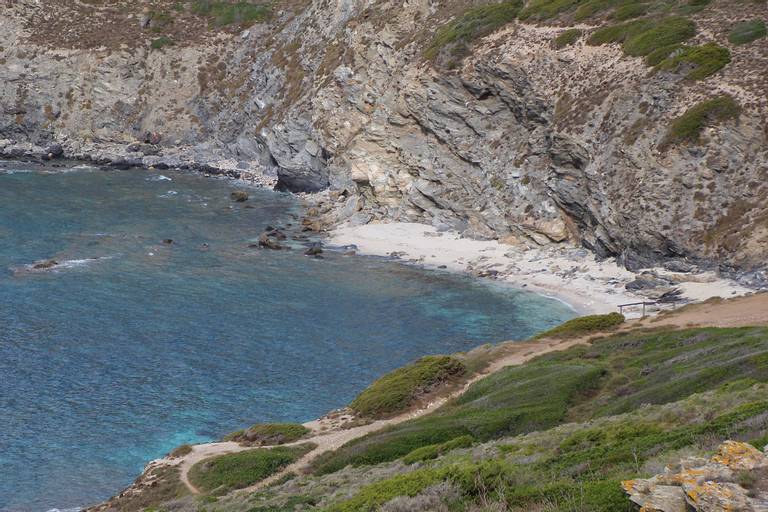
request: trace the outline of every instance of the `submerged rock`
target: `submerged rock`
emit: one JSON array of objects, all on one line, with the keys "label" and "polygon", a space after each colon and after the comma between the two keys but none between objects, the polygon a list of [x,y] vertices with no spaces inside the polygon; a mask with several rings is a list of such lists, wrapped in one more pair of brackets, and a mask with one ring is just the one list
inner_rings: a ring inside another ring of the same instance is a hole
[{"label": "submerged rock", "polygon": [[248,201],[249,197],[248,193],[246,191],[242,190],[235,190],[237,191],[233,191],[230,195],[231,199],[237,202],[243,202]]},{"label": "submerged rock", "polygon": [[323,253],[323,251],[322,247],[320,243],[315,243],[306,250],[304,254],[308,256],[317,256]]},{"label": "submerged rock", "polygon": [[55,260],[51,259],[49,260],[45,260],[37,262],[32,265],[32,270],[47,270],[57,266],[59,263]]}]

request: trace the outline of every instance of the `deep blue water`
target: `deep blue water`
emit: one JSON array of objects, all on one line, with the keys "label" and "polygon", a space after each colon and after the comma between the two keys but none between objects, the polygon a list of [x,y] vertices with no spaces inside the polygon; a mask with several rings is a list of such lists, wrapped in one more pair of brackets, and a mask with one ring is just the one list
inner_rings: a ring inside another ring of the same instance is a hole
[{"label": "deep blue water", "polygon": [[[483,343],[525,337],[573,316],[562,303],[517,290],[475,282],[460,276],[419,269],[384,260],[327,253],[322,261],[306,257],[299,251],[263,251],[247,247],[267,225],[286,225],[299,210],[292,197],[267,191],[251,191],[250,208],[230,202],[231,182],[169,172],[131,171],[12,172],[25,167],[6,162],[0,168],[0,511],[38,511],[89,505],[113,494],[136,478],[146,462],[183,443],[208,441],[255,422],[308,420],[345,404],[378,375],[425,354],[461,351]],[[46,257],[63,263],[57,271],[35,274],[13,270]]]}]

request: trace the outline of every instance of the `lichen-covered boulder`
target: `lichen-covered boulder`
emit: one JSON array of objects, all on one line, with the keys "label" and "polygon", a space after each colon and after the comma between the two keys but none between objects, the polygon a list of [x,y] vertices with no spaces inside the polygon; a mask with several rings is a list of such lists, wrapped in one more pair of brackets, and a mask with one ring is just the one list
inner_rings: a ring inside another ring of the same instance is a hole
[{"label": "lichen-covered boulder", "polygon": [[[753,481],[768,478],[768,456],[748,444],[734,441],[725,441],[710,459],[696,458],[683,459],[676,467],[667,466],[664,473],[648,479],[627,480],[621,483],[633,502],[640,506],[641,512],[685,512],[690,509],[701,512],[755,512],[768,510],[768,495],[760,490],[767,488],[764,482]],[[750,489],[745,488],[744,474],[750,475]]]}]

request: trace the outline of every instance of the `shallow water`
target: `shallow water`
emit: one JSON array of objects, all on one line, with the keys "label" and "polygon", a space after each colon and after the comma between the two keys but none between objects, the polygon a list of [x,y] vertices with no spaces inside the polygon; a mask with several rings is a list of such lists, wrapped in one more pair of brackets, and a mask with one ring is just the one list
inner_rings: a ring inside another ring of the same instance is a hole
[{"label": "shallow water", "polygon": [[[250,208],[229,201],[233,183],[167,171],[102,171],[86,168],[65,172],[28,171],[23,165],[4,162],[0,172],[0,511],[33,511],[82,506],[109,497],[131,482],[147,462],[184,443],[209,441],[255,422],[309,420],[345,404],[378,375],[425,354],[461,351],[483,343],[524,337],[574,316],[570,309],[556,301],[513,289],[476,282],[460,276],[419,269],[380,259],[343,256],[326,252],[322,261],[306,257],[299,251],[269,251],[247,248],[265,226],[296,222],[297,206],[291,196],[265,191],[251,191]],[[62,264],[53,271],[32,274],[19,268],[48,257]]]}]

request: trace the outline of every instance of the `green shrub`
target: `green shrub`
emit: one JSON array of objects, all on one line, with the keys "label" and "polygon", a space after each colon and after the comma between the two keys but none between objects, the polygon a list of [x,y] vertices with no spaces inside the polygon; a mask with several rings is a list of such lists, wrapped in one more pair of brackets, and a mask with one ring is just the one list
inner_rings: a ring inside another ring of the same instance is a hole
[{"label": "green shrub", "polygon": [[438,386],[456,379],[464,374],[466,370],[465,366],[458,360],[449,356],[426,356],[404,367],[398,369],[382,377],[376,381],[353,400],[350,406],[354,411],[360,415],[368,417],[383,417],[403,411],[413,404],[414,400]]},{"label": "green shrub", "polygon": [[224,441],[231,441],[255,445],[277,445],[289,443],[299,440],[309,434],[310,430],[300,424],[290,423],[275,423],[273,424],[256,424],[246,430],[237,431],[225,436]]},{"label": "green shrub", "polygon": [[573,44],[582,36],[583,32],[581,29],[568,29],[561,33],[553,39],[553,45],[556,49],[560,49]]},{"label": "green shrub", "polygon": [[445,471],[437,471],[429,469],[424,469],[400,475],[363,487],[353,498],[326,508],[324,512],[372,512],[376,510],[383,504],[399,496],[414,496],[429,486],[439,482],[445,478]]},{"label": "green shrub", "polygon": [[611,0],[590,0],[580,4],[574,14],[574,19],[577,21],[582,21],[593,16],[598,13],[608,8],[614,2]]},{"label": "green shrub", "polygon": [[588,44],[597,45],[612,43],[623,43],[622,47],[625,54],[632,56],[645,56],[659,49],[682,42],[694,36],[696,32],[695,24],[686,18],[677,16],[670,16],[659,20],[642,19],[615,25],[604,26],[594,32],[588,40]]},{"label": "green shrub", "polygon": [[213,24],[220,27],[235,24],[245,25],[265,20],[269,17],[271,10],[268,4],[257,4],[245,1],[232,2],[217,0],[195,0],[191,6],[191,12],[198,15],[210,18]]},{"label": "green shrub", "polygon": [[223,455],[203,460],[195,464],[189,471],[190,482],[202,491],[220,493],[249,486],[272,475],[284,467],[294,462],[313,449],[316,445],[308,444],[297,446],[249,450],[236,453]]},{"label": "green shrub", "polygon": [[685,46],[679,44],[670,45],[661,47],[654,50],[645,56],[645,63],[650,66],[657,66],[674,53],[677,54],[678,51],[682,50]]},{"label": "green shrub", "polygon": [[616,19],[622,21],[642,16],[646,14],[648,9],[648,5],[637,3],[629,3],[631,4],[626,4],[619,7],[614,11],[613,16]]},{"label": "green shrub", "polygon": [[672,52],[672,56],[666,58],[655,66],[660,70],[672,70],[676,69],[683,64],[690,64],[694,66],[692,70],[686,75],[686,79],[693,80],[699,80],[712,75],[727,65],[731,60],[730,51],[714,43],[709,43],[699,46],[683,46]]},{"label": "green shrub", "polygon": [[626,318],[621,314],[616,312],[608,314],[584,316],[570,320],[554,328],[537,335],[534,339],[547,338],[556,338],[560,339],[578,337],[591,333],[609,330],[613,329],[624,322]]},{"label": "green shrub", "polygon": [[705,126],[731,119],[738,119],[740,112],[740,107],[732,97],[726,94],[702,102],[692,107],[673,121],[662,143],[662,148],[673,144],[688,143],[699,143],[700,135]]},{"label": "green shrub", "polygon": [[643,19],[614,25],[606,25],[594,31],[586,42],[591,45],[600,45],[612,43],[623,43],[627,38],[641,33],[654,25],[652,21]]},{"label": "green shrub", "polygon": [[425,51],[425,57],[429,59],[435,59],[444,49],[448,49],[457,58],[462,56],[467,52],[468,46],[473,40],[489,34],[515,19],[522,6],[522,0],[506,0],[499,3],[479,6],[469,9],[456,19],[438,29],[431,43]]},{"label": "green shrub", "polygon": [[188,444],[184,444],[179,446],[170,452],[169,455],[172,458],[177,458],[185,456],[193,451],[193,447]]},{"label": "green shrub", "polygon": [[580,3],[580,0],[531,0],[525,8],[521,11],[519,16],[521,20],[542,20],[549,19],[563,12],[571,9]]},{"label": "green shrub", "polygon": [[764,21],[757,19],[737,23],[730,32],[728,38],[731,43],[737,45],[746,44],[766,36],[768,32]]},{"label": "green shrub", "polygon": [[151,48],[154,50],[158,50],[163,48],[167,46],[171,46],[175,45],[175,42],[167,36],[162,36],[155,39],[151,42]]},{"label": "green shrub", "polygon": [[403,459],[404,464],[411,464],[428,460],[434,459],[452,450],[462,448],[466,448],[472,445],[474,441],[473,436],[465,435],[440,444],[434,444],[418,448],[407,454]]},{"label": "green shrub", "polygon": [[635,35],[630,36],[624,43],[623,49],[626,54],[632,56],[643,56],[647,55],[657,48],[668,46],[676,43],[680,43],[694,36],[696,32],[695,24],[692,21],[682,17],[671,16],[662,19],[649,28]]}]

